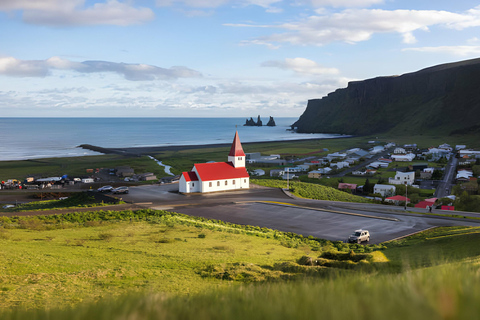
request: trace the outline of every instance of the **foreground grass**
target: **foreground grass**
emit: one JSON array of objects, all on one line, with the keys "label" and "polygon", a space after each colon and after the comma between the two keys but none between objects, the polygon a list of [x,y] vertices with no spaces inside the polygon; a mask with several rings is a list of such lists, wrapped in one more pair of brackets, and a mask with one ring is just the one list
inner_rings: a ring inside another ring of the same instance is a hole
[{"label": "foreground grass", "polygon": [[479,257],[480,227],[438,228],[381,246],[360,246],[303,237],[264,228],[237,225],[162,211],[140,210],[119,212],[112,211],[79,213],[57,216],[0,218],[0,311],[1,319],[213,319],[275,318],[286,319],[310,318],[319,319],[472,319],[479,314],[480,288]]},{"label": "foreground grass", "polygon": [[149,291],[160,292],[166,295],[182,295],[195,294],[207,290],[250,282],[275,281],[295,278],[304,274],[324,275],[329,272],[327,265],[352,268],[358,264],[353,261],[336,261],[335,257],[322,260],[325,266],[312,268],[295,263],[303,256],[318,256],[327,251],[352,250],[363,252],[373,248],[314,239],[257,227],[242,226],[162,211],[140,210],[119,212],[111,211],[89,212],[51,216],[0,218],[0,271],[0,307],[48,308],[75,305],[82,301],[94,301],[104,297],[121,295],[132,291],[142,292]]},{"label": "foreground grass", "polygon": [[479,261],[475,260],[462,264],[454,264],[419,270],[413,270],[400,274],[383,274],[377,275],[353,274],[321,279],[281,283],[272,283],[225,288],[205,292],[185,297],[168,297],[160,293],[138,294],[129,294],[118,299],[80,305],[72,309],[58,309],[46,311],[22,311],[0,314],[4,320],[17,319],[135,319],[273,319],[356,319],[360,320],[407,319],[476,319],[480,313],[480,284]]}]

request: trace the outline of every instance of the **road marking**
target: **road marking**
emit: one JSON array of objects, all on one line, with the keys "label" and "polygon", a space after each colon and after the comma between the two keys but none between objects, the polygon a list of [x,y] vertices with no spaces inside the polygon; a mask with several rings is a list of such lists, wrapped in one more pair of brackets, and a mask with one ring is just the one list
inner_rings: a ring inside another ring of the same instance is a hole
[{"label": "road marking", "polygon": [[349,215],[362,217],[376,219],[394,221],[399,221],[399,219],[387,217],[382,217],[363,214],[334,210],[331,210],[315,208],[297,205],[283,202],[265,201],[256,201],[254,202],[273,205],[284,206],[293,207],[310,210],[335,213]]}]

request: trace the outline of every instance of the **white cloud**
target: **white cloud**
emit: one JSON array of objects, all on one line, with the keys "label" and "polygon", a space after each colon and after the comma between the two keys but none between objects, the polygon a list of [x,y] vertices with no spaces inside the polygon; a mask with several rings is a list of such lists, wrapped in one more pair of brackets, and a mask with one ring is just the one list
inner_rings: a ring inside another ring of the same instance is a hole
[{"label": "white cloud", "polygon": [[384,2],[384,0],[307,0],[304,2],[308,2],[312,5],[316,7],[343,7],[347,8],[356,7],[368,7],[375,4],[380,4]]},{"label": "white cloud", "polygon": [[448,54],[456,56],[464,57],[469,56],[475,56],[480,54],[480,46],[440,46],[436,47],[428,47],[406,48],[401,51],[413,51],[417,52],[436,53],[441,53]]},{"label": "white cloud", "polygon": [[[463,14],[454,13],[445,11],[425,10],[398,10],[362,9],[348,9],[334,14],[323,14],[325,10],[318,10],[319,15],[312,16],[300,21],[267,26],[271,28],[284,29],[285,33],[278,33],[243,42],[244,43],[272,45],[282,43],[289,43],[295,45],[323,45],[333,42],[339,42],[354,43],[369,40],[375,33],[397,33],[402,35],[404,43],[412,43],[416,41],[413,32],[419,30],[427,31],[430,26],[442,26],[448,28],[460,29],[472,26],[476,23],[480,24],[479,14],[480,10],[470,10]],[[255,25],[239,25],[225,24],[229,26],[244,27],[255,27]]]},{"label": "white cloud", "polygon": [[274,67],[286,70],[291,70],[296,73],[308,75],[327,75],[338,74],[339,70],[335,68],[329,68],[323,67],[314,61],[304,58],[287,58],[282,61],[267,61],[261,64],[264,67]]},{"label": "white cloud", "polygon": [[103,61],[94,61],[74,62],[57,57],[53,57],[46,60],[21,60],[11,57],[0,57],[0,75],[20,77],[44,77],[50,74],[52,70],[68,70],[83,73],[114,73],[122,75],[125,79],[133,81],[143,81],[160,79],[167,80],[181,78],[201,77],[201,73],[183,66],[175,66],[168,69],[150,65],[142,64],[132,64]]},{"label": "white cloud", "polygon": [[46,0],[42,1],[34,0],[2,0],[0,3],[0,11],[23,10],[22,18],[25,22],[38,25],[61,26],[84,25],[115,25],[124,26],[143,23],[154,19],[154,14],[152,10],[144,7],[136,8],[127,3],[120,2],[116,0],[108,0],[103,3],[96,3],[90,7],[85,7],[85,0]]}]

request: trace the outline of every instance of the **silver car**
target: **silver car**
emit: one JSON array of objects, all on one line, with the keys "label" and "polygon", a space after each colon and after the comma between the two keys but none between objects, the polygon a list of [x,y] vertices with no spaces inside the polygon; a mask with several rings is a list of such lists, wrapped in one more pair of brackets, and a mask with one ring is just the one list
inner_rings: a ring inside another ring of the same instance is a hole
[{"label": "silver car", "polygon": [[112,190],[112,193],[115,194],[128,194],[129,192],[129,188],[125,186],[121,186],[121,187],[116,188]]},{"label": "silver car", "polygon": [[353,233],[353,234],[349,236],[348,241],[350,243],[358,243],[365,242],[363,241],[369,242],[370,238],[370,234],[368,230],[364,230],[361,229],[357,230]]}]

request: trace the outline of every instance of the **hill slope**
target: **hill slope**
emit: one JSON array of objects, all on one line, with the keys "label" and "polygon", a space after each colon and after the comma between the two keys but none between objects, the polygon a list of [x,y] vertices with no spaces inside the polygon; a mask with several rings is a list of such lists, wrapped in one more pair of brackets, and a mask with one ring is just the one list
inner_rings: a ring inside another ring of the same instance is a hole
[{"label": "hill slope", "polygon": [[292,126],[302,133],[338,133],[358,135],[364,135],[388,132],[398,134],[449,134],[480,133],[480,126],[478,122],[480,118],[480,58],[435,66],[399,76],[379,77],[362,81],[349,82],[347,88],[339,89],[325,97],[318,99],[309,100],[306,110]]}]

